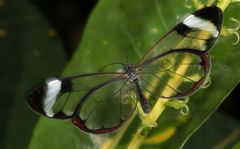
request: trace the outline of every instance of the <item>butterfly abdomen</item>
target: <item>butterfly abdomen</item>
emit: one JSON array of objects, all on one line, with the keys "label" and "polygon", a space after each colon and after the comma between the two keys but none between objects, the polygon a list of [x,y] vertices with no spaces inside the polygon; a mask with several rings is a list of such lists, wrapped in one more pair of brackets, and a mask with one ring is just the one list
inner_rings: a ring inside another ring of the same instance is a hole
[{"label": "butterfly abdomen", "polygon": [[151,107],[148,101],[144,95],[140,87],[138,82],[135,83],[136,85],[138,97],[140,101],[141,106],[145,114],[146,113],[150,113],[151,109]]},{"label": "butterfly abdomen", "polygon": [[145,114],[146,113],[150,113],[151,111],[151,107],[148,101],[145,97],[146,96],[141,96],[140,98],[140,102],[143,110]]}]

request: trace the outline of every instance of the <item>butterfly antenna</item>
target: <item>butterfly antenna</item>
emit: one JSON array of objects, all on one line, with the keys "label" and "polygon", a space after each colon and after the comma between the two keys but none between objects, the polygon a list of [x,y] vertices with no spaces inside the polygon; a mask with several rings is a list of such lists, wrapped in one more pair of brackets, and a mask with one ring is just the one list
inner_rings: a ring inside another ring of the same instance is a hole
[{"label": "butterfly antenna", "polygon": [[112,65],[117,65],[115,64],[120,65],[125,65],[122,63],[112,63],[108,64],[102,67],[98,72],[103,72],[104,69]]},{"label": "butterfly antenna", "polygon": [[133,48],[131,47],[129,47],[125,49],[125,55],[126,63],[129,63],[128,54],[128,50]]}]

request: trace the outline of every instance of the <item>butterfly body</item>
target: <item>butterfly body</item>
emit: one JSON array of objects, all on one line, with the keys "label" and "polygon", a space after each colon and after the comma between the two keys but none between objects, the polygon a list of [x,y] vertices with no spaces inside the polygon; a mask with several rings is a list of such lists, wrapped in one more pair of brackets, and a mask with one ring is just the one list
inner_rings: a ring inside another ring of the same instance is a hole
[{"label": "butterfly body", "polygon": [[125,64],[123,69],[126,74],[124,78],[127,80],[131,81],[132,82],[138,82],[139,80],[139,75],[137,69],[136,71],[136,67],[133,66],[135,65],[129,64]]},{"label": "butterfly body", "polygon": [[136,89],[136,93],[137,93],[143,110],[145,113],[149,113],[151,110],[150,104],[149,103],[144,94],[142,94],[142,90],[140,86],[139,77],[139,73],[135,66],[131,64],[125,64],[124,67],[124,71],[126,74],[128,76],[123,78],[128,78],[126,79],[134,84],[134,88]]}]

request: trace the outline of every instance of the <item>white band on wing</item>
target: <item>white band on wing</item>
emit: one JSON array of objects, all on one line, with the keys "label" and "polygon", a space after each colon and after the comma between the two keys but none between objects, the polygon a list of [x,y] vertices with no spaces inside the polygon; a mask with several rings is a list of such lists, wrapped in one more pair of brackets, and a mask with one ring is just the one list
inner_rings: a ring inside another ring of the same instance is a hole
[{"label": "white band on wing", "polygon": [[52,117],[54,116],[54,112],[52,108],[56,101],[58,95],[61,89],[62,82],[59,80],[55,78],[51,78],[46,80],[46,89],[45,93],[46,92],[45,96],[43,100],[43,109],[47,116]]},{"label": "white band on wing", "polygon": [[184,24],[189,27],[201,30],[207,31],[211,33],[213,37],[216,37],[214,38],[218,37],[219,33],[219,32],[214,24],[207,20],[205,20],[194,15],[192,15],[188,16],[188,17],[184,19],[183,24]]}]

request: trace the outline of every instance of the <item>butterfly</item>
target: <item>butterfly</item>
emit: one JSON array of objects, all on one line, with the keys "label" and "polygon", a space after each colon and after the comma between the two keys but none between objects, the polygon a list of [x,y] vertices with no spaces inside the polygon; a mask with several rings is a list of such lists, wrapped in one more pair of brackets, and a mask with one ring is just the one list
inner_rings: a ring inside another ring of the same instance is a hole
[{"label": "butterfly", "polygon": [[[189,96],[196,92],[203,84],[210,72],[211,66],[209,51],[219,37],[223,20],[223,14],[220,8],[213,6],[209,6],[201,9],[189,15],[180,21],[154,45],[146,53],[137,64],[122,64],[124,63],[115,64],[121,68],[116,71],[109,71],[104,67],[101,72],[81,74],[74,76],[63,78],[49,78],[42,84],[34,88],[29,94],[27,98],[27,102],[31,109],[40,114],[49,118],[64,119],[71,119],[73,124],[85,132],[97,134],[108,133],[115,131],[132,116],[139,102],[144,113],[148,114],[151,110],[150,100],[161,98],[171,99]],[[111,64],[106,67],[112,67]]]}]

